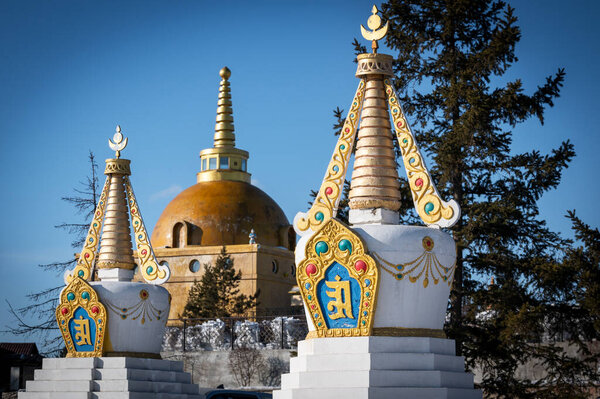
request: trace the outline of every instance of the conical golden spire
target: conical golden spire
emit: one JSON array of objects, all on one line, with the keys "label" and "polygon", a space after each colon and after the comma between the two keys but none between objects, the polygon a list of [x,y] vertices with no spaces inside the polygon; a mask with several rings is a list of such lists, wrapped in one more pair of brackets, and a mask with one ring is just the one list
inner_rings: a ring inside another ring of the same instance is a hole
[{"label": "conical golden spire", "polygon": [[218,104],[214,140],[214,147],[235,147],[235,139],[232,106],[229,79],[231,75],[231,72],[226,66],[220,70],[221,81],[219,89]]},{"label": "conical golden spire", "polygon": [[354,166],[349,196],[351,209],[361,209],[382,208],[397,212],[400,206],[400,194],[395,153],[383,78],[391,75],[391,70],[384,67],[391,64],[391,57],[383,54],[365,54],[359,58],[359,68],[357,72],[357,77],[366,79],[366,87],[355,156]]},{"label": "conical golden spire", "polygon": [[247,171],[247,161],[249,157],[248,152],[235,147],[235,139],[231,96],[229,79],[231,75],[229,68],[225,67],[220,70],[221,81],[219,88],[218,103],[214,137],[214,147],[200,151],[201,165],[201,170],[197,175],[197,182],[218,181],[226,180],[250,183],[250,175]]},{"label": "conical golden spire", "polygon": [[[121,133],[119,125],[112,139],[108,144],[116,153],[116,158],[107,159],[105,172],[107,178],[99,199],[98,204],[75,269],[65,272],[65,281],[68,285],[76,276],[85,280],[93,279],[93,270],[98,268],[98,275],[101,280],[114,281],[131,281],[135,265],[133,257],[131,231],[129,217],[131,216],[141,276],[150,284],[162,284],[170,278],[170,270],[168,265],[158,265],[136,200],[129,178],[130,173],[130,160],[120,158],[120,153],[127,145],[128,140]],[[99,245],[101,250],[97,251]]]},{"label": "conical golden spire", "polygon": [[[348,219],[351,225],[362,224],[396,224],[401,201],[391,118],[412,194],[412,199],[418,214],[427,225],[439,227],[448,227],[456,223],[460,215],[460,208],[454,200],[443,201],[438,192],[424,163],[414,136],[403,112],[391,80],[393,76],[393,56],[377,53],[378,43],[387,34],[388,22],[383,27],[378,8],[374,5],[367,24],[371,31],[361,25],[362,36],[371,41],[373,53],[360,54],[357,58],[358,63],[356,75],[360,82],[337,142],[320,188],[308,213],[299,212],[294,219],[294,227],[299,235],[304,235],[318,231],[328,220],[336,216],[343,190],[343,186],[350,157],[356,140],[356,149],[349,195],[349,212]],[[357,125],[360,118],[360,128],[357,134]]]},{"label": "conical golden spire", "polygon": [[97,264],[97,269],[104,269],[115,268],[132,270],[135,266],[132,248],[128,209],[125,188],[125,176],[130,175],[130,160],[120,159],[120,153],[127,144],[127,139],[123,140],[120,127],[119,125],[113,138],[114,143],[109,140],[109,146],[116,151],[116,158],[106,160],[106,168],[104,172],[107,176],[108,191],[105,216]]}]

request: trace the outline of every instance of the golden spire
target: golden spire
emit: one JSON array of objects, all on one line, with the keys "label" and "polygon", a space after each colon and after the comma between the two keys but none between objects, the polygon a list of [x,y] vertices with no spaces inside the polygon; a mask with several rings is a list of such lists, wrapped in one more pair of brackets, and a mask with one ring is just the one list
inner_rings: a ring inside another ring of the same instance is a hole
[{"label": "golden spire", "polygon": [[[304,235],[316,232],[331,218],[335,218],[342,194],[347,169],[350,164],[350,157],[356,141],[356,149],[349,198],[350,211],[348,217],[350,224],[398,224],[398,210],[400,206],[400,195],[393,132],[397,139],[416,211],[423,222],[432,227],[449,227],[455,224],[460,216],[460,208],[454,200],[444,201],[439,194],[427,169],[414,136],[407,121],[392,83],[393,74],[393,56],[377,53],[378,43],[387,34],[388,22],[382,27],[377,7],[373,6],[368,22],[369,31],[361,25],[362,34],[367,40],[371,40],[373,53],[358,54],[356,75],[360,82],[319,190],[308,212],[299,212],[294,219],[294,228],[298,234]],[[357,126],[360,118],[360,128],[357,134]]]},{"label": "golden spire", "polygon": [[214,148],[205,149],[200,152],[201,164],[201,170],[197,175],[197,182],[216,181],[237,181],[250,183],[250,175],[247,171],[247,161],[249,157],[248,152],[235,147],[235,139],[231,96],[229,79],[231,75],[229,68],[225,67],[220,70],[221,81],[219,88],[218,103],[214,137]]},{"label": "golden spire", "polygon": [[125,177],[131,174],[130,169],[130,161],[125,159],[119,159],[121,150],[127,145],[127,139],[123,139],[120,126],[117,126],[116,132],[113,137],[114,143],[109,139],[109,147],[116,152],[116,158],[106,160],[106,168],[104,172],[107,176],[108,193],[107,195],[105,217],[98,257],[97,268],[102,269],[115,268],[133,270],[135,266],[132,248],[128,209],[125,188]]},{"label": "golden spire", "polygon": [[231,72],[226,66],[220,70],[221,81],[219,89],[218,104],[214,140],[214,147],[235,147],[235,139],[232,106],[229,79],[231,75]]},{"label": "golden spire", "polygon": [[381,19],[377,14],[377,7],[373,5],[372,14],[368,20],[368,25],[373,31],[368,31],[361,25],[362,34],[367,39],[372,41],[373,54],[359,54],[356,76],[365,81],[366,87],[357,140],[354,165],[349,196],[351,209],[366,209],[381,208],[396,212],[400,207],[400,195],[395,151],[386,94],[383,79],[393,76],[392,65],[393,57],[383,54],[377,54],[377,41],[384,37],[387,32],[388,23],[381,29]]},{"label": "golden spire", "polygon": [[108,139],[110,148],[116,151],[116,158],[107,159],[105,173],[107,178],[103,188],[86,238],[75,268],[65,273],[65,281],[68,285],[76,276],[85,280],[92,280],[94,268],[98,268],[98,275],[101,280],[124,281],[131,281],[135,265],[133,257],[131,233],[129,218],[131,216],[141,276],[150,284],[161,284],[167,281],[171,275],[168,265],[159,265],[157,262],[128,176],[131,175],[130,166],[130,160],[120,158],[120,153],[126,146],[128,141],[121,133],[121,129],[118,125],[112,140]]},{"label": "golden spire", "polygon": [[372,10],[372,15],[368,19],[367,24],[371,31],[367,30],[361,23],[361,32],[364,38],[372,41],[372,47],[373,53],[377,53],[378,45],[378,41],[384,38],[387,33],[388,29],[388,21],[381,29],[381,18],[377,15],[379,11],[374,4]]}]

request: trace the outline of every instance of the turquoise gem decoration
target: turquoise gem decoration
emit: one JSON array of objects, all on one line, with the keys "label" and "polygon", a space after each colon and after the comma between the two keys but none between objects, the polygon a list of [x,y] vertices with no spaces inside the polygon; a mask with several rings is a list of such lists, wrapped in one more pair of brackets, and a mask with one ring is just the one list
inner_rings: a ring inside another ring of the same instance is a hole
[{"label": "turquoise gem decoration", "polygon": [[329,248],[326,242],[322,241],[319,241],[315,246],[315,250],[318,256],[319,255],[323,253],[327,253],[329,249]]},{"label": "turquoise gem decoration", "polygon": [[339,148],[342,150],[345,150],[346,146],[343,144],[341,144]]},{"label": "turquoise gem decoration", "polygon": [[310,283],[306,283],[305,286],[306,289],[310,289],[311,285]]},{"label": "turquoise gem decoration", "polygon": [[337,172],[339,171],[339,167],[336,165],[334,165],[333,168],[334,171]]},{"label": "turquoise gem decoration", "polygon": [[151,266],[147,267],[146,271],[149,275],[150,274],[153,272],[153,268],[154,267]]},{"label": "turquoise gem decoration", "polygon": [[310,295],[307,296],[308,300],[312,300],[312,296]]},{"label": "turquoise gem decoration", "polygon": [[408,141],[405,137],[405,139],[403,139],[403,143],[406,144],[408,143]]},{"label": "turquoise gem decoration", "polygon": [[366,292],[365,295],[366,297],[370,297],[370,292]]},{"label": "turquoise gem decoration", "polygon": [[72,293],[68,293],[67,298],[70,302],[71,301],[75,299],[75,297],[74,293],[70,292]]},{"label": "turquoise gem decoration", "polygon": [[87,300],[91,297],[90,296],[89,292],[85,291],[84,291],[81,296],[82,296],[83,299]]},{"label": "turquoise gem decoration", "polygon": [[78,272],[78,276],[82,278],[83,278],[85,273],[84,272],[83,270],[79,270]]},{"label": "turquoise gem decoration", "polygon": [[366,287],[369,287],[371,283],[370,279],[365,279],[364,282]]},{"label": "turquoise gem decoration", "polygon": [[397,280],[398,279],[402,279],[403,278],[403,274],[399,273],[396,275]]},{"label": "turquoise gem decoration", "polygon": [[425,209],[424,207],[426,214],[430,215],[428,214],[434,210],[434,204],[432,202],[428,202],[425,206]]},{"label": "turquoise gem decoration", "polygon": [[410,165],[411,164],[415,162],[415,159],[414,158],[410,158],[409,161]]},{"label": "turquoise gem decoration", "polygon": [[315,219],[320,222],[323,221],[324,217],[324,214],[320,211],[315,214]]},{"label": "turquoise gem decoration", "polygon": [[339,249],[343,251],[348,251],[350,255],[352,252],[352,245],[349,240],[345,239],[344,239],[340,241],[338,245]]}]

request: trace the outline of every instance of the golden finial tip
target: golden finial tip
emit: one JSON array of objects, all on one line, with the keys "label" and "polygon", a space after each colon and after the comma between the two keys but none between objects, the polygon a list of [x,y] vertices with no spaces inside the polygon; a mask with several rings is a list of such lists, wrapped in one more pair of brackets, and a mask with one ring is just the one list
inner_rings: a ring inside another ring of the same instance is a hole
[{"label": "golden finial tip", "polygon": [[121,132],[121,128],[120,125],[117,125],[115,134],[113,136],[112,141],[110,138],[108,141],[109,147],[116,152],[116,158],[120,158],[120,151],[121,151],[127,146],[128,138],[124,138],[124,137]]},{"label": "golden finial tip", "polygon": [[381,25],[382,21],[380,16],[378,14],[379,11],[375,5],[374,5],[372,9],[372,15],[368,18],[367,23],[368,26],[371,31],[367,30],[362,24],[361,27],[361,32],[364,38],[372,42],[372,48],[374,53],[377,53],[378,45],[377,41],[383,39],[387,33],[388,27],[388,22],[382,27]]},{"label": "golden finial tip", "polygon": [[224,80],[228,80],[230,78],[231,74],[230,68],[224,67],[220,70],[220,75]]}]

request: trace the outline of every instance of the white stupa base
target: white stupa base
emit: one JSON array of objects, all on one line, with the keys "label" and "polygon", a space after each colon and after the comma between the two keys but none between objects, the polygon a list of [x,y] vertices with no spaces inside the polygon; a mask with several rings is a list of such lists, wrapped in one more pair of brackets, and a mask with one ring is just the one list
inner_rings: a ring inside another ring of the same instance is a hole
[{"label": "white stupa base", "polygon": [[204,397],[200,394],[198,385],[192,384],[190,374],[183,371],[183,363],[176,361],[123,357],[103,357],[101,358],[48,358],[43,360],[43,368],[35,371],[35,379],[26,383],[26,391],[18,394],[18,399],[157,399],[161,398],[176,399],[199,399]]},{"label": "white stupa base", "polygon": [[320,338],[301,341],[298,345],[298,356],[291,359],[290,373],[282,375],[281,390],[273,392],[275,399],[307,399],[318,398],[322,399],[353,398],[385,399],[389,398],[402,399],[482,399],[482,391],[475,390],[473,384],[473,374],[464,372],[464,358],[455,355],[455,345],[453,340],[434,338],[410,337],[385,337],[373,336],[369,337],[335,338]]}]

